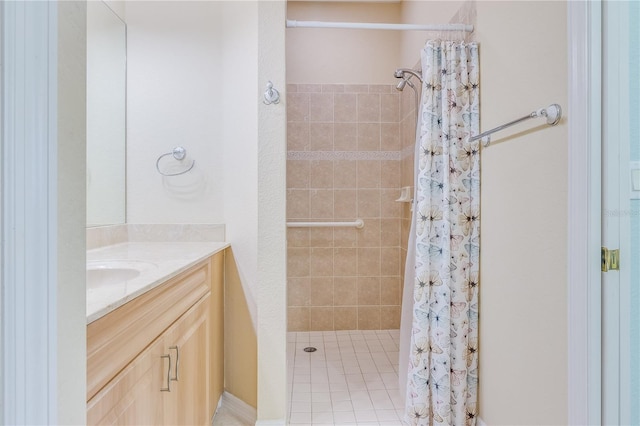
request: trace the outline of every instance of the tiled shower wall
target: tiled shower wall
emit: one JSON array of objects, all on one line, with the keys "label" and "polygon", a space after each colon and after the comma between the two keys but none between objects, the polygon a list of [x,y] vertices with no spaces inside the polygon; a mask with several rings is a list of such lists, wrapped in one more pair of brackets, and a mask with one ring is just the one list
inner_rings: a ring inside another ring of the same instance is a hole
[{"label": "tiled shower wall", "polygon": [[330,85],[296,84],[287,87],[288,143],[287,180],[287,221],[351,221],[361,217],[365,223],[364,228],[288,228],[288,331],[378,329],[398,328],[400,320],[401,266],[400,242],[402,205],[395,201],[399,196],[401,183],[400,96],[392,85]]}]

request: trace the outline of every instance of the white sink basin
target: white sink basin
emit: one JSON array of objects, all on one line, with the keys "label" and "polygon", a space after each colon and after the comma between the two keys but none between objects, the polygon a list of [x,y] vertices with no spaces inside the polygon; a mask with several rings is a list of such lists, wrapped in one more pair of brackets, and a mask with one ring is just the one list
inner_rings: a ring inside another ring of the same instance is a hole
[{"label": "white sink basin", "polygon": [[129,281],[139,277],[143,272],[157,268],[157,265],[149,262],[140,261],[122,260],[108,260],[104,261],[91,261],[87,263],[87,291],[91,290],[104,289],[116,287],[121,287]]}]

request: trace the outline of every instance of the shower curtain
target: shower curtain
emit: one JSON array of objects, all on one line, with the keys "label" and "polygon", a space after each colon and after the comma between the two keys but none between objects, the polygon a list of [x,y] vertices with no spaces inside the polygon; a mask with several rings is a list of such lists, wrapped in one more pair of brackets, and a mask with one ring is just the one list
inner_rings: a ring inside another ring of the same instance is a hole
[{"label": "shower curtain", "polygon": [[479,124],[478,75],[478,48],[476,44],[448,41],[429,41],[421,53],[423,84],[417,129],[414,208],[406,268],[401,331],[400,376],[406,374],[406,387],[402,382],[400,389],[405,389],[405,421],[412,425],[475,425],[478,375],[477,370],[479,239],[479,214],[480,184],[479,141],[469,142],[469,137],[478,133]]}]

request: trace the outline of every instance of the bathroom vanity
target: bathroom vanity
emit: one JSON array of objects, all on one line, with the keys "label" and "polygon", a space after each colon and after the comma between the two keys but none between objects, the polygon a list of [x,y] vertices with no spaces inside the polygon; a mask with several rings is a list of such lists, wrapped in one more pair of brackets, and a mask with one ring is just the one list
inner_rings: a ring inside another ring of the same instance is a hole
[{"label": "bathroom vanity", "polygon": [[224,250],[228,245],[223,243],[126,243],[88,253],[88,265],[109,265],[112,260],[126,258],[132,267],[140,264],[141,273],[128,281],[128,289],[113,290],[118,294],[100,294],[101,281],[91,294],[91,279],[88,284],[87,367],[87,423],[91,425],[106,424],[132,425],[145,424],[179,424],[202,425],[210,423],[223,390],[223,380]]}]

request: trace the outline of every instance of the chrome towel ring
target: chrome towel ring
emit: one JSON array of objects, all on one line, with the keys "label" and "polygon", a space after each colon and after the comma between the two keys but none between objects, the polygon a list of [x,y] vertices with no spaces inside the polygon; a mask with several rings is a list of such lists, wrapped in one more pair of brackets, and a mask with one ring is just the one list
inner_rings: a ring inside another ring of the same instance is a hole
[{"label": "chrome towel ring", "polygon": [[187,169],[180,172],[172,173],[166,173],[160,170],[159,164],[161,159],[166,156],[172,155],[174,159],[179,161],[183,160],[186,156],[186,149],[180,146],[177,146],[170,152],[163,154],[159,156],[156,162],[156,168],[159,173],[164,176],[176,176],[184,174],[192,170],[195,164],[195,160],[193,160],[191,164]]}]

